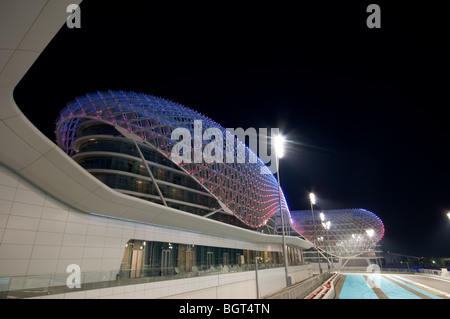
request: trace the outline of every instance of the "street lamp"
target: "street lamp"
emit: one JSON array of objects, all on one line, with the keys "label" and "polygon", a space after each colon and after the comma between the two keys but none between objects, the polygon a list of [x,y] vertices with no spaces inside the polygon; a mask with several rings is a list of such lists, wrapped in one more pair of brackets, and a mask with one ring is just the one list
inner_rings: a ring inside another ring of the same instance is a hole
[{"label": "street lamp", "polygon": [[[319,215],[322,223],[322,225],[326,231],[327,236],[331,225],[331,221],[326,221],[325,216],[323,212],[322,211]],[[329,255],[327,259],[328,270],[330,270],[330,260],[331,258],[331,263],[333,263],[331,254],[328,253],[328,248],[327,250],[328,244],[328,237],[326,240],[325,247],[325,251],[327,255]]]},{"label": "street lamp", "polygon": [[274,138],[274,142],[275,150],[277,157],[278,158],[282,158],[284,155],[284,148],[285,138],[281,135],[276,135]]},{"label": "street lamp", "polygon": [[312,205],[316,204],[316,198],[314,193],[310,193],[309,195],[310,201]]},{"label": "street lamp", "polygon": [[317,235],[315,221],[314,215],[313,206],[316,202],[316,198],[314,193],[311,192],[309,195],[310,202],[311,208],[312,217],[314,230],[315,243],[317,252],[318,263],[319,267],[319,273],[322,274],[322,270],[320,262],[319,250],[317,244]]},{"label": "street lamp", "polygon": [[259,287],[258,270],[258,261],[262,261],[262,257],[257,257],[259,256],[255,257],[255,268],[256,284],[256,289],[257,299],[260,299],[260,291]]},{"label": "street lamp", "polygon": [[285,233],[284,216],[282,208],[281,191],[279,172],[279,159],[284,156],[284,146],[285,140],[283,136],[279,134],[274,137],[274,143],[276,155],[277,180],[278,182],[279,203],[280,211],[281,222],[282,234],[282,241],[285,271],[286,286],[288,287],[291,286],[291,281],[288,272],[288,266],[287,251],[286,246]]},{"label": "street lamp", "polygon": [[367,229],[366,232],[369,237],[373,237],[374,233],[374,229]]},{"label": "street lamp", "polygon": [[449,213],[448,211],[447,216],[450,221],[450,212]]}]

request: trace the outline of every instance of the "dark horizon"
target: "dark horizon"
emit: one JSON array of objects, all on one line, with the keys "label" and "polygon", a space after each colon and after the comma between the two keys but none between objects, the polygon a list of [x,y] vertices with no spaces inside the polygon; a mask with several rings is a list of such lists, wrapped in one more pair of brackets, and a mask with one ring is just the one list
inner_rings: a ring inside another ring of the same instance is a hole
[{"label": "dark horizon", "polygon": [[77,96],[108,89],[140,92],[168,99],[195,110],[229,128],[280,128],[290,142],[280,166],[281,185],[291,210],[309,210],[308,192],[313,191],[317,197],[317,209],[365,208],[383,220],[386,232],[381,244],[383,250],[415,256],[440,257],[450,256],[450,222],[445,214],[450,210],[450,171],[448,167],[448,127],[445,109],[449,84],[450,65],[444,11],[432,5],[421,7],[400,3],[377,2],[381,8],[381,29],[368,29],[366,23],[368,2],[353,4],[302,4],[282,3],[212,4],[139,3],[131,1],[125,7],[86,0],[81,3],[81,29],[62,28],[16,88],[15,99],[21,110],[47,137],[54,141],[55,122],[61,109]]}]

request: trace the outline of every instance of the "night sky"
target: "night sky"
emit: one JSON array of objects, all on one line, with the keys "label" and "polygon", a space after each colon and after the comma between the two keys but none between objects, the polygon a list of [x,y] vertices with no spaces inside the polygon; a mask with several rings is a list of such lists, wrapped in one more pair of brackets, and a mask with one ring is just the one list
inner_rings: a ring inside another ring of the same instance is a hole
[{"label": "night sky", "polygon": [[[16,102],[27,117],[53,141],[56,118],[66,103],[83,94],[107,89],[134,91],[166,98],[196,110],[229,128],[280,128],[290,142],[280,168],[281,184],[291,210],[309,209],[308,192],[315,191],[318,209],[364,208],[378,215],[385,225],[385,237],[381,242],[382,250],[418,256],[450,256],[450,222],[445,215],[450,208],[449,131],[448,101],[450,61],[447,11],[434,4],[414,5],[406,1],[356,1],[343,4],[336,2],[295,5],[291,2],[217,2],[179,4],[171,2],[145,4],[141,1],[108,2],[85,0],[81,6],[81,29],[69,29],[65,24],[15,90]],[[374,2],[381,6],[381,29],[368,29],[366,6]]]}]

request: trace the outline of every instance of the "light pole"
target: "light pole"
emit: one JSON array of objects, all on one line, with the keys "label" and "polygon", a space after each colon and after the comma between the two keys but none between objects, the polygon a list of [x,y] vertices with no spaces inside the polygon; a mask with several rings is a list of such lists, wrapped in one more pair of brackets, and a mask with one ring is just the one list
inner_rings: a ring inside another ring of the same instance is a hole
[{"label": "light pole", "polygon": [[280,180],[279,173],[279,158],[282,158],[284,155],[284,137],[281,135],[277,135],[274,139],[276,155],[276,160],[277,178],[278,184],[279,202],[281,222],[282,234],[282,241],[284,261],[285,271],[286,286],[288,287],[292,284],[288,273],[288,262],[286,245],[285,234],[284,216],[282,207],[281,192]]},{"label": "light pole", "polygon": [[[376,248],[375,246],[376,242],[372,240],[375,233],[374,229],[366,229],[365,231],[368,236],[370,239],[369,243],[373,244],[373,250],[374,256],[376,261],[380,262],[380,265],[378,265],[380,268],[381,270],[381,261],[377,258],[376,253]],[[408,270],[409,268],[409,263],[408,265]]]},{"label": "light pole", "polygon": [[314,230],[315,244],[317,252],[318,263],[319,267],[319,273],[322,274],[322,270],[320,262],[319,250],[317,244],[317,235],[315,221],[314,215],[313,206],[316,202],[316,198],[314,193],[311,192],[309,195],[310,202],[312,215],[313,224]]},{"label": "light pole", "polygon": [[[327,235],[331,225],[331,221],[325,221],[325,216],[322,211],[319,215],[322,223],[322,225],[326,231],[326,235]],[[325,251],[328,256],[327,261],[328,270],[330,270],[330,258],[331,260],[331,264],[333,263],[331,254],[329,253],[327,248],[328,246],[328,236],[326,236],[325,243]]]}]

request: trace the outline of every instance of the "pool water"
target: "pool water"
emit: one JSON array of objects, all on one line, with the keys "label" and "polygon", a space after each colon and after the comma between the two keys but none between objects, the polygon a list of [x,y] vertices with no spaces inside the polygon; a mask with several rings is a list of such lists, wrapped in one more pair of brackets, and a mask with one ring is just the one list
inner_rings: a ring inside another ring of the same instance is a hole
[{"label": "pool water", "polygon": [[[422,299],[442,299],[442,298],[429,292],[414,286],[412,281],[400,279],[390,275],[372,274],[368,273],[367,275],[363,274],[346,274],[345,280],[339,293],[339,299]],[[370,284],[365,277],[371,280],[374,284]]]}]

